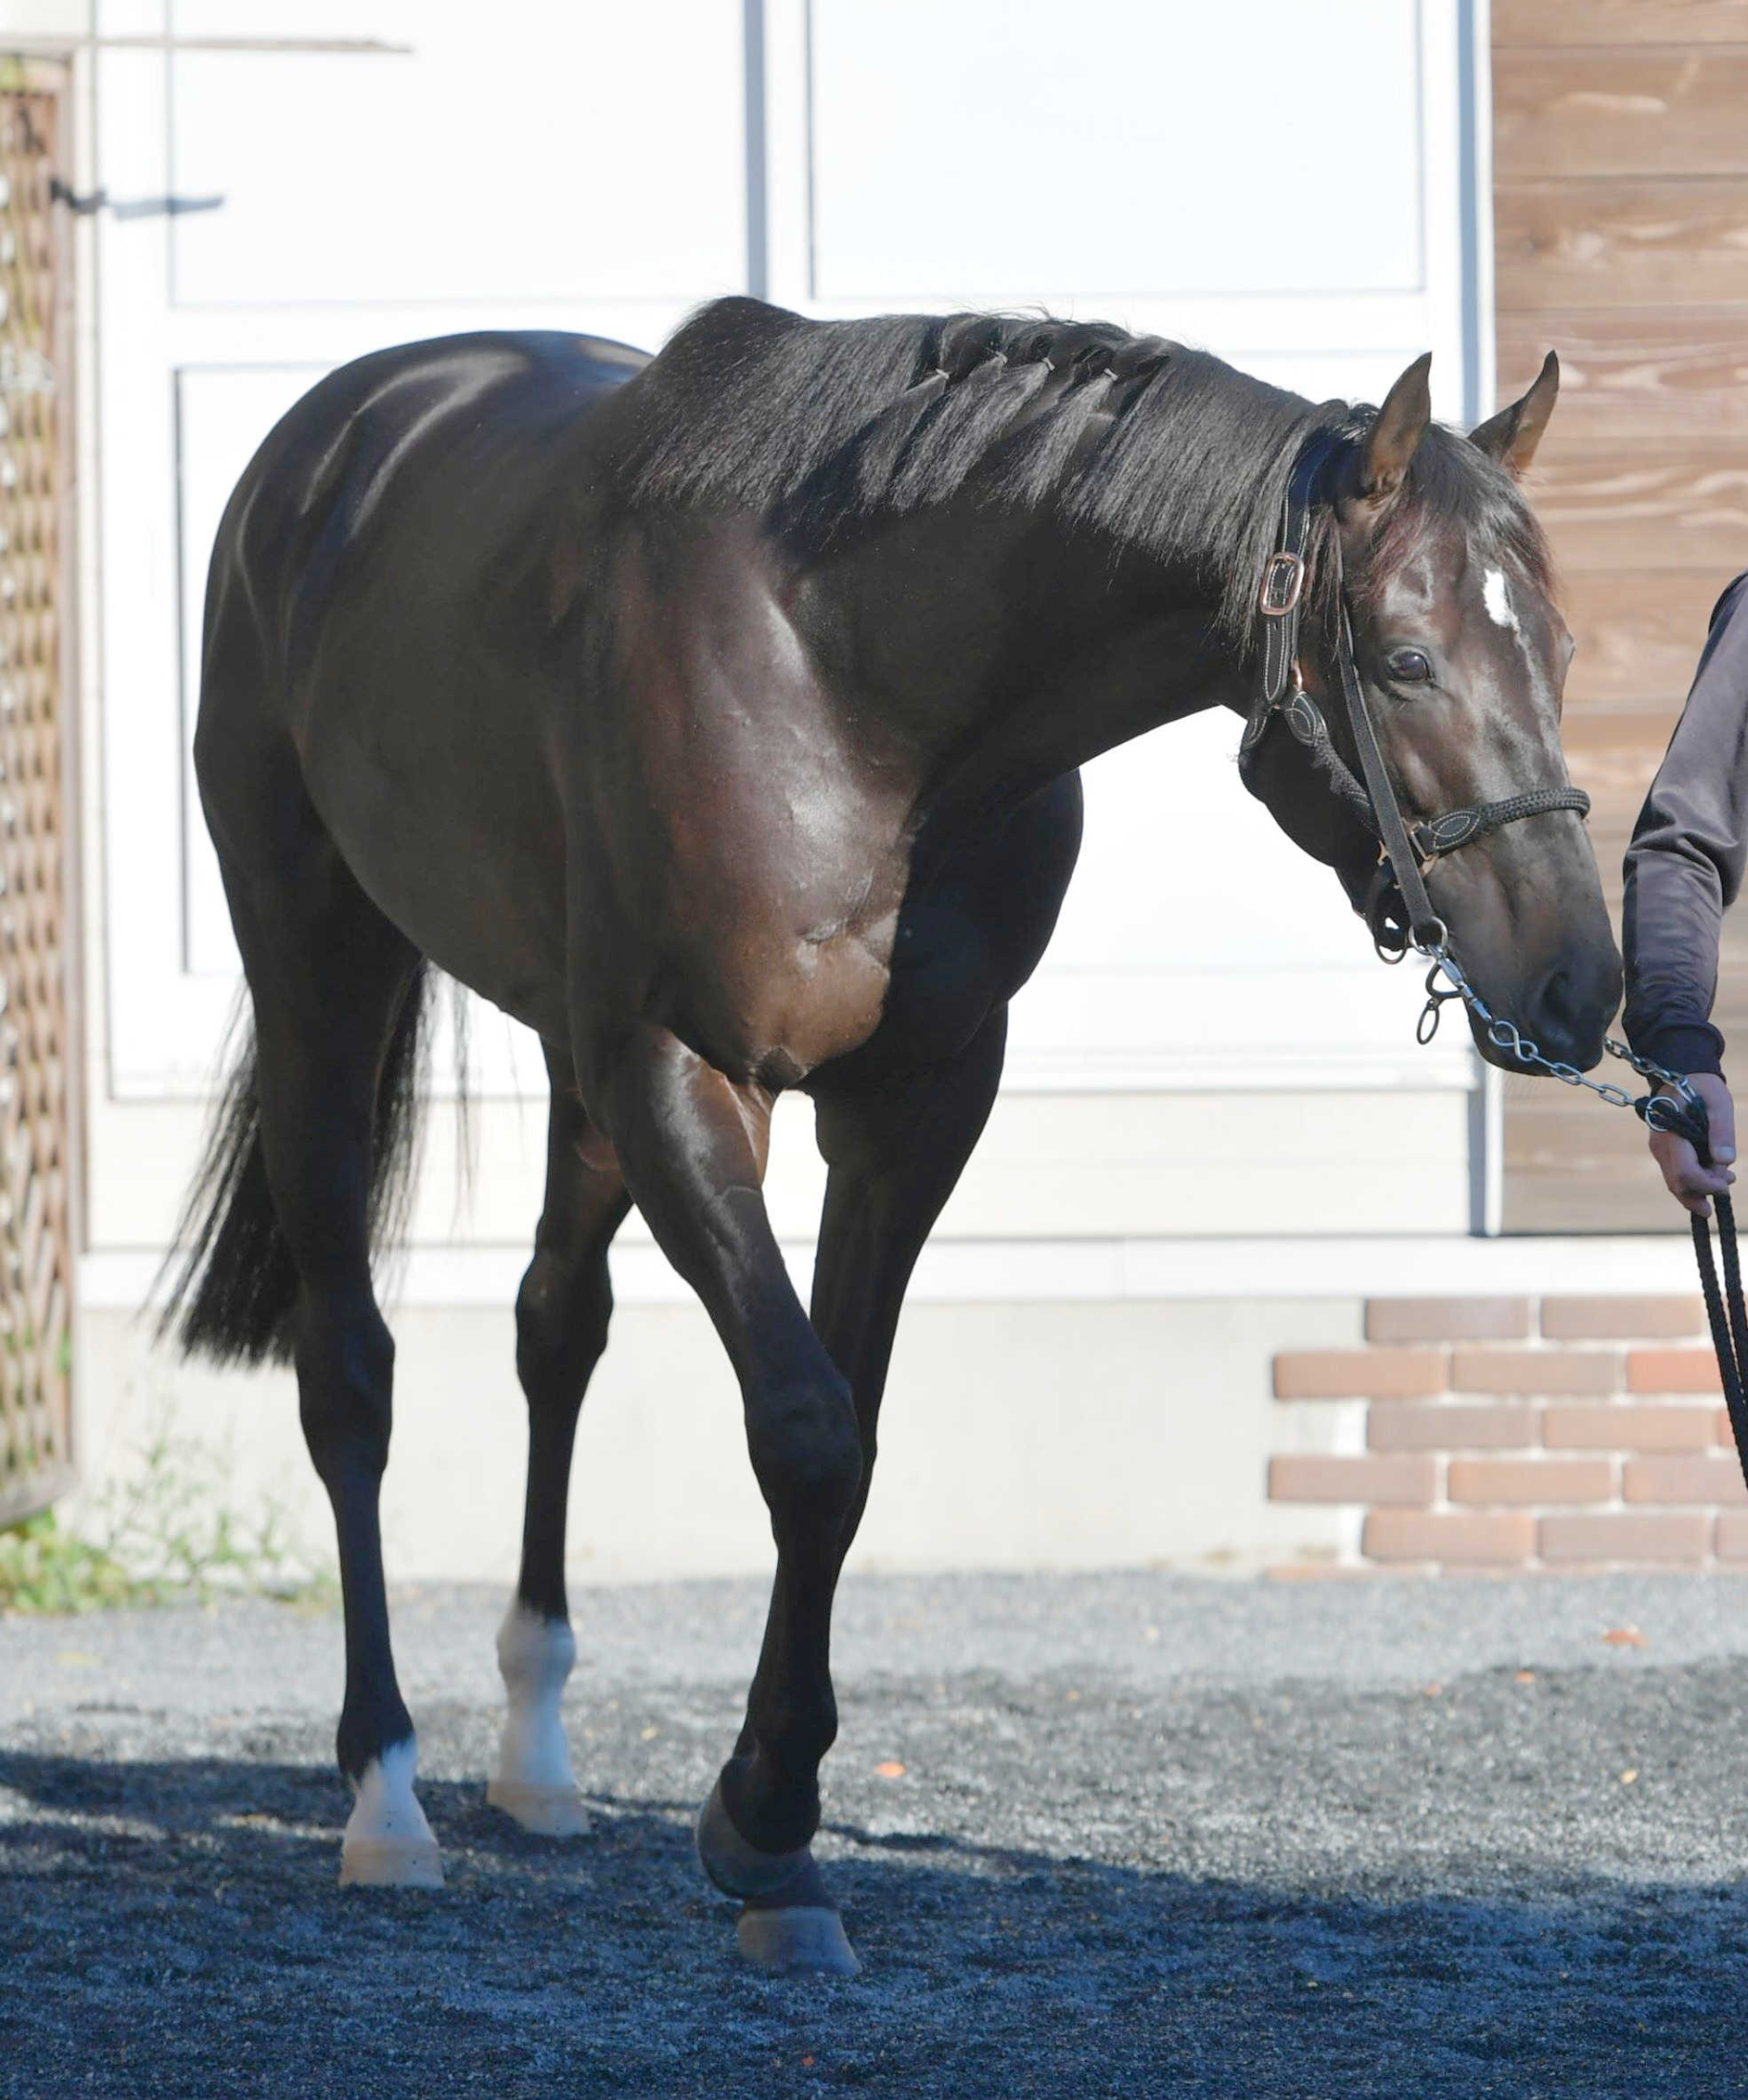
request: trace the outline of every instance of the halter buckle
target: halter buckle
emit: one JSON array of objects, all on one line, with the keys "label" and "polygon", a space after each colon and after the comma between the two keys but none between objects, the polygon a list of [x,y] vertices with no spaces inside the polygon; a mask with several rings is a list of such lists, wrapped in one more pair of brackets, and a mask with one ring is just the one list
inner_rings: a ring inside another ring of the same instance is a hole
[{"label": "halter buckle", "polygon": [[1263,571],[1258,593],[1258,610],[1262,617],[1270,619],[1283,618],[1296,608],[1302,596],[1306,567],[1301,556],[1288,550],[1277,550],[1270,556]]}]

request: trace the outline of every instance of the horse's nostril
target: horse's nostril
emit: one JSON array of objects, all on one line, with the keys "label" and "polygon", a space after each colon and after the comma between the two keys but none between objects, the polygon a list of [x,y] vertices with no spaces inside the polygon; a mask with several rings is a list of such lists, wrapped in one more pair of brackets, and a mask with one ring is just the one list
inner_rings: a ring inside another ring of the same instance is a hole
[{"label": "horse's nostril", "polygon": [[1601,1055],[1603,1033],[1613,1005],[1611,973],[1587,960],[1575,965],[1569,962],[1558,965],[1545,979],[1535,1003],[1535,1026],[1531,1030],[1549,1056],[1586,1067]]},{"label": "horse's nostril", "polygon": [[1569,968],[1555,970],[1545,982],[1539,1003],[1548,1018],[1563,1026],[1569,1026],[1577,1017],[1580,1002],[1572,973]]}]

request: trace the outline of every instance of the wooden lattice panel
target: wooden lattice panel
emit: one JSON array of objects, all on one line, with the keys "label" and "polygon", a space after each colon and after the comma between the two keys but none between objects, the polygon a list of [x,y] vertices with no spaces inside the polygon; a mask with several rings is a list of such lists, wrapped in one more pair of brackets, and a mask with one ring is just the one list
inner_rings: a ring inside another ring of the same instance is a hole
[{"label": "wooden lattice panel", "polygon": [[53,184],[60,98],[28,77],[0,90],[0,1523],[48,1502],[65,1482],[70,1466],[71,1270],[65,872],[61,605],[62,410],[57,365],[57,233]]}]

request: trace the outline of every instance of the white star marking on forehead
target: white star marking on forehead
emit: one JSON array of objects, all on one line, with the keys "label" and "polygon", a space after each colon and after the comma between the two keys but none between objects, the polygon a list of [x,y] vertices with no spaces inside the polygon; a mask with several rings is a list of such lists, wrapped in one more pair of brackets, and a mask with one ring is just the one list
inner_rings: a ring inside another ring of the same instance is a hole
[{"label": "white star marking on forehead", "polygon": [[1510,599],[1505,576],[1501,570],[1489,569],[1485,573],[1483,596],[1486,610],[1496,623],[1521,635],[1520,623]]}]

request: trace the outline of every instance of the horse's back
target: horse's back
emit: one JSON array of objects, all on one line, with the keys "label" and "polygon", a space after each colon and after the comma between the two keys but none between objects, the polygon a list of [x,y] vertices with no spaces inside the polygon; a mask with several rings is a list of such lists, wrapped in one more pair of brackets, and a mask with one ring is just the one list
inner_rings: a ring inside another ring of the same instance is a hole
[{"label": "horse's back", "polygon": [[289,585],[319,592],[369,559],[372,547],[411,518],[426,532],[442,518],[432,503],[465,510],[466,544],[483,545],[493,516],[537,499],[559,455],[574,449],[590,410],[650,362],[645,353],[605,339],[550,331],[483,331],[421,341],[371,353],[328,373],[296,402],[265,437],[237,485],[215,542],[208,603],[209,627],[229,571],[241,568],[256,602]]},{"label": "horse's back", "polygon": [[403,427],[452,411],[490,403],[495,415],[519,407],[537,416],[577,414],[604,393],[613,391],[651,361],[649,353],[609,339],[554,330],[482,330],[424,339],[369,352],[326,373],[287,410],[263,440],[249,472],[263,465],[281,466],[297,447],[322,443],[325,435],[367,410],[381,413],[387,425]]}]

